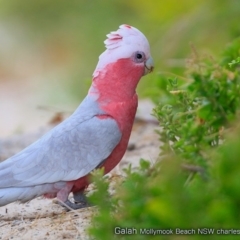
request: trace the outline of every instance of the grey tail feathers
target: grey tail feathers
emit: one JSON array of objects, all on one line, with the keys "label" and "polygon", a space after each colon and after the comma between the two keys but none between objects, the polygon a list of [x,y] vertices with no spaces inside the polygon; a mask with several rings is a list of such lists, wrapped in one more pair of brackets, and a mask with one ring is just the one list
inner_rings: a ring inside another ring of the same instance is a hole
[{"label": "grey tail feathers", "polygon": [[56,193],[59,189],[58,190],[53,187],[54,184],[50,183],[48,184],[44,184],[35,186],[27,187],[12,187],[4,188],[0,189],[0,207],[8,204],[12,202],[18,201],[23,203],[31,200],[46,193],[51,193],[55,192]]}]

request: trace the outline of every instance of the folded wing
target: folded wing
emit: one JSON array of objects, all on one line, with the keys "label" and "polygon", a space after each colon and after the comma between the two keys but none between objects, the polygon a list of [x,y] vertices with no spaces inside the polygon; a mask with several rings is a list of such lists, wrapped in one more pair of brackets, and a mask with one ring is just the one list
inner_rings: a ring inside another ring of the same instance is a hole
[{"label": "folded wing", "polygon": [[94,116],[81,122],[73,119],[64,122],[45,135],[37,141],[17,154],[0,164],[0,188],[28,186],[34,186],[39,184],[50,183],[61,181],[68,181],[75,180],[86,175],[94,169],[107,158],[118,144],[121,138],[121,134],[117,122],[112,118],[108,116],[105,118],[99,118],[98,116]]}]

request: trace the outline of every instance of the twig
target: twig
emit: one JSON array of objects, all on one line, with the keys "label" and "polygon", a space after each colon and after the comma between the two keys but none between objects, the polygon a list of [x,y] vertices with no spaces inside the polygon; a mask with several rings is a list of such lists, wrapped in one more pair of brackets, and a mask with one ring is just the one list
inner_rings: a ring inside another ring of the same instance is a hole
[{"label": "twig", "polygon": [[202,167],[193,165],[183,164],[180,166],[184,169],[183,170],[191,171],[189,172],[195,173],[193,174],[199,173],[204,180],[207,180],[206,173],[205,169]]}]

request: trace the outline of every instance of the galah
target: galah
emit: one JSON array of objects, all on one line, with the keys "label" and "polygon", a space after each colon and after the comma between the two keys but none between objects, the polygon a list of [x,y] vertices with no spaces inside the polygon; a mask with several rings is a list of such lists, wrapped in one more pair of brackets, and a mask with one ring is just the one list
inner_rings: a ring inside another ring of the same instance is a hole
[{"label": "galah", "polygon": [[[91,86],[86,97],[72,115],[43,136],[38,140],[17,154],[0,163],[0,207],[15,201],[25,202],[42,195],[48,198],[52,198],[56,197],[64,205],[73,209],[78,209],[87,206],[84,190],[89,184],[89,175],[94,169],[103,167],[105,175],[114,168],[121,160],[126,150],[134,120],[138,103],[138,97],[136,93],[136,87],[141,77],[149,73],[154,69],[153,60],[150,54],[150,49],[148,41],[144,35],[137,29],[131,26],[125,24],[120,26],[118,30],[110,33],[105,41],[106,50],[100,55],[98,64],[94,72]],[[70,192],[73,192],[74,202],[68,199]]]}]

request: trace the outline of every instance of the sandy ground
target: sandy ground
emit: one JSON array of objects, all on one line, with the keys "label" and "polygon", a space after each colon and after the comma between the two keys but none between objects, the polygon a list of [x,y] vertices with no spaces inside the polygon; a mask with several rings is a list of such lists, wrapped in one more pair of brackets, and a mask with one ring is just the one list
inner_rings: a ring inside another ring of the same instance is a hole
[{"label": "sandy ground", "polygon": [[[40,197],[24,204],[13,203],[0,208],[0,239],[74,239],[89,239],[87,233],[87,229],[91,221],[91,217],[96,211],[97,207],[93,207],[67,212],[53,200],[45,199]],[[125,167],[130,163],[135,167],[137,167],[140,158],[148,159],[153,162],[157,158],[159,151],[159,145],[158,136],[154,130],[157,129],[157,125],[150,116],[149,112],[151,111],[152,105],[148,102],[141,102],[139,108],[137,121],[136,119],[129,143],[129,147],[121,162],[110,174],[115,175],[115,174],[122,175],[121,169]],[[53,126],[48,126],[36,132],[13,136],[6,138],[0,140],[0,160],[3,160],[28,145]]]}]

